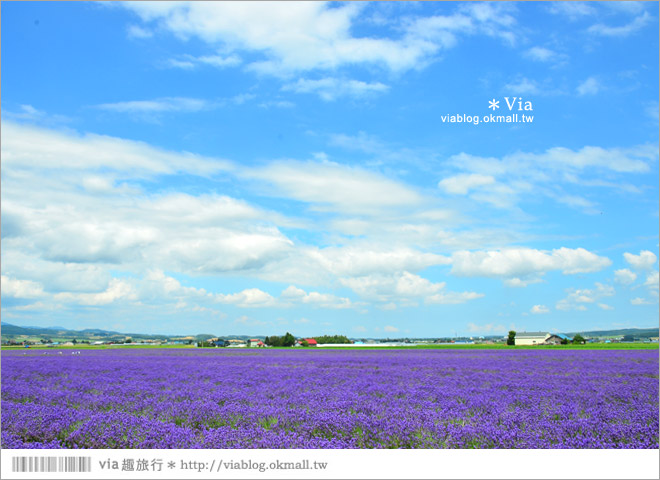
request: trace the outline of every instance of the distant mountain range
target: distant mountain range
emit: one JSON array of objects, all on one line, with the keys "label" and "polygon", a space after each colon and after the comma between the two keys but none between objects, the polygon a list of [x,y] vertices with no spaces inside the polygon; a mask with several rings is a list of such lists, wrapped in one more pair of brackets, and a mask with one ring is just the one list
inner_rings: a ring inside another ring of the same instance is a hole
[{"label": "distant mountain range", "polygon": [[[50,327],[18,326],[3,322],[0,326],[0,334],[3,341],[15,339],[18,337],[43,338],[47,338],[52,340],[61,339],[67,339],[88,340],[92,341],[103,340],[107,341],[116,340],[123,340],[127,337],[131,337],[134,341],[139,340],[169,340],[192,339],[197,341],[206,340],[210,338],[218,337],[218,335],[208,334],[186,335],[169,335],[153,334],[131,333],[124,333],[99,329],[93,329],[73,330],[60,327]],[[264,336],[232,335],[226,335],[221,338],[232,339],[265,338]]]},{"label": "distant mountain range", "polygon": [[627,329],[607,330],[585,331],[587,332],[578,331],[569,333],[566,335],[572,336],[578,333],[584,336],[597,337],[631,335],[638,338],[658,337],[659,335],[660,328],[647,328],[643,329],[637,328],[629,328]]},{"label": "distant mountain range", "polygon": [[[50,327],[18,326],[3,322],[0,326],[0,334],[3,341],[19,338],[46,338],[52,340],[63,339],[70,340],[74,339],[94,341],[101,340],[107,341],[118,340],[123,340],[127,337],[131,337],[133,341],[146,340],[170,340],[193,339],[197,341],[206,340],[210,338],[219,337],[227,339],[233,339],[266,338],[262,335],[225,335],[207,334],[185,335],[161,335],[134,333],[124,333],[99,329],[72,330],[61,327]],[[660,328],[629,328],[627,329],[567,332],[567,335],[572,336],[578,333],[587,337],[600,337],[630,335],[639,338],[659,337]],[[489,336],[489,338],[499,338],[503,336]]]}]

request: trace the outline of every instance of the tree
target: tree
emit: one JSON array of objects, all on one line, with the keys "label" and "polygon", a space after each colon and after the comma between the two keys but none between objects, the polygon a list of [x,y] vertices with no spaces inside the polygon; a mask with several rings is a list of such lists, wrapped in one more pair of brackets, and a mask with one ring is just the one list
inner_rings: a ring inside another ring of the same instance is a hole
[{"label": "tree", "polygon": [[513,331],[509,331],[507,341],[507,345],[515,345],[515,338],[516,332],[512,330]]},{"label": "tree", "polygon": [[72,341],[72,342],[75,346],[78,342],[77,339],[74,338]]},{"label": "tree", "polygon": [[348,344],[352,343],[346,336],[342,335],[323,335],[321,336],[313,337],[317,342],[319,344]]},{"label": "tree", "polygon": [[291,334],[288,331],[283,338],[282,341],[282,346],[288,347],[292,347],[295,343],[295,337]]},{"label": "tree", "polygon": [[573,339],[572,342],[574,344],[585,344],[586,342],[586,340],[580,334],[576,334]]},{"label": "tree", "polygon": [[276,347],[292,347],[295,343],[295,337],[288,332],[282,337],[276,336],[268,336],[264,339],[264,343],[269,346]]},{"label": "tree", "polygon": [[265,344],[269,346],[276,347],[282,346],[282,341],[281,337],[277,336],[267,336],[264,341]]}]

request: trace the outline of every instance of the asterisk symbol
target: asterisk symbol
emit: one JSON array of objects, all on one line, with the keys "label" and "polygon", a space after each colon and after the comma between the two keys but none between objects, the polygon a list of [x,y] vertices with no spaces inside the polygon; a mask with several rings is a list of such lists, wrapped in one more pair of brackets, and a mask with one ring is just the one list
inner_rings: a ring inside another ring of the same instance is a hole
[{"label": "asterisk symbol", "polygon": [[487,108],[490,108],[494,110],[499,108],[499,101],[497,101],[494,99],[491,101],[489,101],[489,107]]},{"label": "asterisk symbol", "polygon": [[174,461],[170,461],[169,463],[168,461],[168,468],[172,469],[175,468],[175,464],[176,465]]}]

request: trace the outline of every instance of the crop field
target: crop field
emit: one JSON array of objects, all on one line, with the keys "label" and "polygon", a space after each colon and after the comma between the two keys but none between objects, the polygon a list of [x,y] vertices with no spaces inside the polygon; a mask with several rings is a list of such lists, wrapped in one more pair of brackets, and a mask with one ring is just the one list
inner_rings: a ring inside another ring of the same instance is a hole
[{"label": "crop field", "polygon": [[366,351],[328,350],[133,349],[111,350],[68,350],[2,351],[2,448],[503,448],[658,448],[659,419],[658,414],[658,350],[466,350],[428,349]]}]

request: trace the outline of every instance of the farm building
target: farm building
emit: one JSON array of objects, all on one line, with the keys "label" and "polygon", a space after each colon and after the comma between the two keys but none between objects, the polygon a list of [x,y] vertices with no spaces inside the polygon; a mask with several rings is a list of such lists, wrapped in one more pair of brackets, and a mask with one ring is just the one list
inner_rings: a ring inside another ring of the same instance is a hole
[{"label": "farm building", "polygon": [[556,334],[552,334],[548,332],[517,332],[515,338],[515,345],[556,345],[560,344],[562,340],[562,336]]}]

